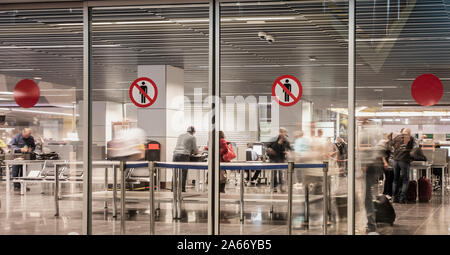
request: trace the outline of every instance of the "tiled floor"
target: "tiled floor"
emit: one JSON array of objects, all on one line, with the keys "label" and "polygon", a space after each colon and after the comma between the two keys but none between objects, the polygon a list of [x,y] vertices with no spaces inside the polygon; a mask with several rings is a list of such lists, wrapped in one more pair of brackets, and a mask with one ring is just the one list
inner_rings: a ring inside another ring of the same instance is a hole
[{"label": "tiled floor", "polygon": [[[0,182],[0,198],[1,202],[0,215],[0,234],[72,234],[81,233],[82,225],[82,201],[60,200],[60,217],[54,217],[54,197],[50,194],[41,194],[39,185],[31,186],[31,191],[22,197],[17,191],[7,195],[5,193],[5,182]],[[382,234],[434,234],[445,235],[450,234],[450,204],[447,196],[442,203],[440,192],[434,194],[430,203],[394,204],[397,216],[394,226],[380,226],[377,231]],[[245,221],[241,223],[239,219],[239,204],[225,204],[221,206],[221,234],[247,234],[251,235],[282,234],[287,234],[287,206],[279,203],[274,206],[274,212],[270,214],[270,203],[265,202],[260,204],[246,204],[245,209]],[[160,214],[156,221],[156,234],[207,234],[207,204],[187,203],[183,205],[182,219],[173,221],[170,203],[162,203]],[[139,202],[127,203],[128,210],[126,224],[126,234],[149,234],[148,202]],[[103,202],[93,202],[93,230],[94,234],[120,234],[120,214],[117,219],[112,217],[111,209],[104,210]],[[293,235],[322,234],[322,212],[321,199],[319,201],[311,204],[310,230],[293,230]],[[336,213],[337,209],[334,205],[332,209],[335,216],[332,224],[329,228],[328,234],[346,234],[347,227],[345,218]],[[294,203],[293,220],[294,227],[304,220],[302,203]],[[357,234],[364,234],[365,217],[364,210],[358,210],[356,216],[357,220]],[[246,193],[260,193],[263,198],[271,199],[266,186],[246,188]],[[232,186],[226,193],[237,192]],[[362,207],[357,203],[358,209]]]}]

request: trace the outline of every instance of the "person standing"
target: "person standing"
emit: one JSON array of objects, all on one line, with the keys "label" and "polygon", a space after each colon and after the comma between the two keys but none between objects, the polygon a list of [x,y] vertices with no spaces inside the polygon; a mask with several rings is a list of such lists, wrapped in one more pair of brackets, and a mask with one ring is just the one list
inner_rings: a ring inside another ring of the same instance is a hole
[{"label": "person standing", "polygon": [[341,177],[345,177],[347,174],[346,162],[347,160],[347,145],[344,140],[340,137],[338,137],[335,145],[338,151],[337,158],[337,163],[339,171],[339,176]]},{"label": "person standing", "polygon": [[[286,161],[288,152],[292,149],[289,142],[287,139],[287,130],[281,126],[279,129],[279,136],[275,137],[268,143],[267,148],[267,152],[271,163],[283,163]],[[273,170],[273,184],[274,192],[277,192],[277,187],[279,183],[280,186],[280,190],[283,183],[283,177],[282,170]]]},{"label": "person standing", "polygon": [[[223,131],[219,131],[219,145],[220,162],[230,162],[233,158],[237,157],[236,156],[231,145],[231,143],[225,140],[225,136]],[[227,171],[225,170],[220,170],[219,193],[225,193],[225,188],[227,180]]]},{"label": "person standing", "polygon": [[[249,143],[247,144],[246,155],[246,161],[257,161],[259,157],[256,151],[253,150],[253,143]],[[256,182],[261,171],[262,170],[256,170],[253,176],[250,181],[250,170],[246,170],[247,174],[246,180],[249,185],[252,184],[256,184]]]},{"label": "person standing", "polygon": [[[409,176],[409,172],[410,164],[412,160],[410,153],[412,149],[418,147],[418,145],[414,138],[411,135],[411,130],[408,128],[404,128],[401,134],[396,137],[393,142],[394,146],[394,151],[393,155],[394,163],[393,170],[394,168],[393,193],[394,198],[393,201],[395,203],[406,203],[406,195],[408,188]],[[402,177],[400,180],[400,175]],[[400,186],[402,188],[400,191]]]},{"label": "person standing", "polygon": [[[198,151],[195,134],[195,129],[193,126],[189,126],[186,133],[182,134],[178,137],[176,146],[173,153],[173,162],[189,162],[191,155],[198,154]],[[186,184],[188,169],[182,169],[182,192],[186,192]]]},{"label": "person standing", "polygon": [[[14,136],[14,137],[11,141],[11,149],[13,153],[29,153],[34,151],[36,147],[35,142],[33,136],[31,136],[32,132],[33,131],[29,128],[24,128],[21,133],[18,134]],[[22,171],[23,171],[22,165],[16,165],[12,166],[12,177],[18,177],[22,175]],[[21,184],[16,182],[14,184],[14,190],[20,190]],[[28,187],[27,190],[29,190]]]},{"label": "person standing", "polygon": [[387,134],[386,138],[383,142],[384,152],[383,159],[382,157],[384,167],[383,172],[384,170],[384,187],[383,194],[388,196],[389,200],[392,196],[393,182],[394,177],[393,168],[393,162],[392,158],[393,156],[392,154],[393,150],[392,146],[393,142],[393,134],[392,132]]}]

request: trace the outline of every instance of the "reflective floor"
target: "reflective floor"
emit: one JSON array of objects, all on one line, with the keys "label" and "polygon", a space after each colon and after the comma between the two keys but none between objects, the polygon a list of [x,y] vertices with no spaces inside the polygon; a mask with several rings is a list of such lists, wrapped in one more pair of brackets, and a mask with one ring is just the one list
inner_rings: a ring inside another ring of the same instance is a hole
[{"label": "reflective floor", "polygon": [[[0,218],[0,234],[80,234],[82,225],[81,201],[64,199],[60,201],[60,217],[54,217],[55,208],[53,195],[48,191],[41,195],[41,185],[28,185],[32,190],[25,195],[13,191],[6,197],[5,190],[5,182],[0,182],[0,197],[1,201]],[[270,199],[275,196],[282,197],[286,194],[270,195],[267,185],[261,185],[257,187],[246,187],[245,193],[250,196],[259,196],[267,201],[259,204],[255,202],[245,204],[244,222],[240,222],[239,211],[239,205],[235,203],[224,203],[221,207],[221,234],[275,235],[287,233],[287,206],[280,203],[274,203],[272,214]],[[394,204],[397,216],[394,226],[380,225],[377,231],[381,234],[450,234],[450,205],[448,196],[442,204],[440,192],[434,192],[430,203]],[[172,220],[172,214],[171,203],[160,203],[160,213],[156,220],[156,234],[207,234],[207,206],[203,203],[183,203],[182,220]],[[126,227],[125,234],[150,234],[149,226],[148,201],[135,202],[127,202]],[[120,215],[116,219],[112,215],[111,204],[105,210],[103,201],[94,201],[93,206],[93,234],[121,234]],[[293,230],[293,235],[322,234],[322,199],[311,201],[310,216],[310,228],[306,230]],[[347,228],[345,214],[345,197],[343,208],[342,201],[333,200],[331,223],[328,234],[346,234]],[[304,220],[303,203],[294,202],[293,221],[294,228]],[[364,210],[357,210],[357,234],[364,234],[365,219]],[[236,195],[237,191],[234,185],[228,185],[227,193],[224,197]],[[299,194],[299,190],[294,191]]]}]

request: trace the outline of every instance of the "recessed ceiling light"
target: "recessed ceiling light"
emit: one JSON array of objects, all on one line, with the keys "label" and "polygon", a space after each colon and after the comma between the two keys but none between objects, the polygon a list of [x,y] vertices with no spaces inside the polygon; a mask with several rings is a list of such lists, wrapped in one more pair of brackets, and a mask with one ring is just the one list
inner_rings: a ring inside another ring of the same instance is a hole
[{"label": "recessed ceiling light", "polygon": [[39,77],[34,77],[35,80],[41,80],[43,78]]},{"label": "recessed ceiling light", "polygon": [[314,56],[309,56],[309,60],[311,61],[315,61],[318,59]]}]

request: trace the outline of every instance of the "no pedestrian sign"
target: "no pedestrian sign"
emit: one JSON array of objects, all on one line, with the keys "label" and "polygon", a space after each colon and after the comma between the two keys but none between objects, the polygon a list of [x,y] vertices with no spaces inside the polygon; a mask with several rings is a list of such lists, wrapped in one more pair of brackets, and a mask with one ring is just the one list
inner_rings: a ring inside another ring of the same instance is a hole
[{"label": "no pedestrian sign", "polygon": [[296,104],[300,99],[302,95],[302,87],[300,82],[295,76],[289,75],[284,75],[277,78],[273,84],[272,89],[272,95],[279,104],[283,106],[291,106]]},{"label": "no pedestrian sign", "polygon": [[154,81],[146,77],[142,77],[135,80],[131,85],[129,91],[129,95],[132,102],[138,107],[145,108],[150,106],[156,101],[158,93],[157,87]]}]

